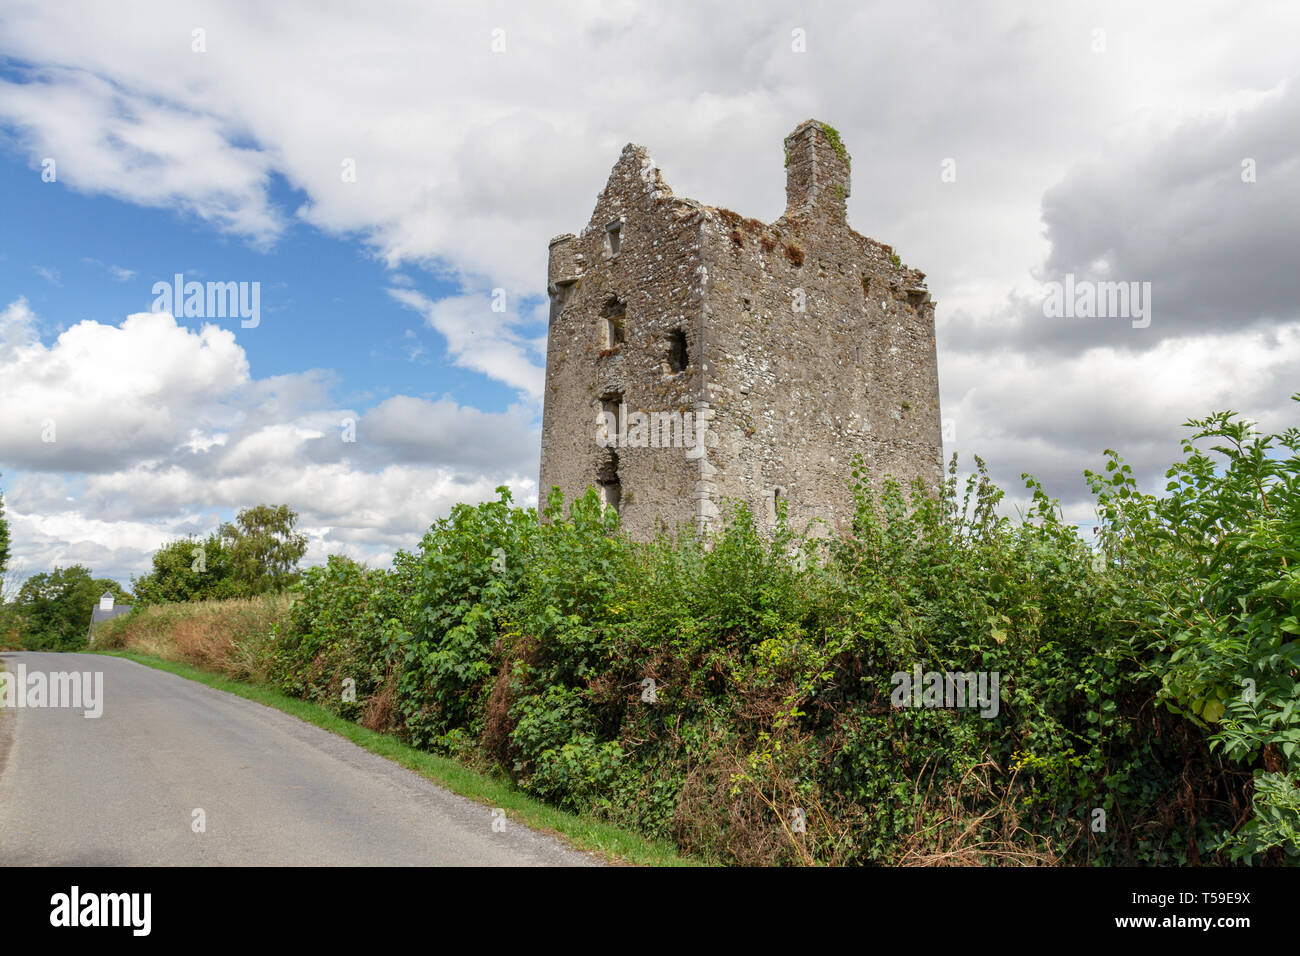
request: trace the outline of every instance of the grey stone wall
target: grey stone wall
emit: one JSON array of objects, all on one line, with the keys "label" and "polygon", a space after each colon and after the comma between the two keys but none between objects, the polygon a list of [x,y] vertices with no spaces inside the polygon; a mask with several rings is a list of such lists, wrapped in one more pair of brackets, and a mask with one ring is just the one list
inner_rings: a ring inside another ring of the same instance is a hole
[{"label": "grey stone wall", "polygon": [[[629,533],[647,538],[661,522],[669,528],[694,519],[694,496],[700,468],[700,458],[682,444],[666,448],[638,443],[603,449],[597,439],[598,417],[607,402],[617,405],[623,421],[639,414],[693,414],[702,394],[701,321],[704,281],[700,243],[704,209],[697,203],[675,197],[643,149],[630,145],[622,153],[587,225],[580,235],[559,237],[551,243],[549,272],[551,303],[544,404],[541,479],[542,496],[554,485],[562,488],[567,503],[591,485],[606,489],[617,477],[621,520]],[[687,365],[680,371],[670,370],[675,332],[683,339]]]},{"label": "grey stone wall", "polygon": [[[636,538],[650,537],[660,524],[710,526],[731,499],[747,502],[761,522],[773,522],[776,499],[785,499],[794,525],[830,534],[852,515],[848,482],[853,455],[861,454],[873,479],[921,477],[934,488],[942,475],[934,309],[920,272],[904,267],[889,247],[855,233],[847,224],[844,205],[850,189],[850,158],[835,133],[817,121],[807,121],[786,138],[787,210],[772,225],[674,196],[640,147],[625,147],[583,233],[551,241],[549,287],[552,299],[543,426],[541,488],[560,487],[568,501],[593,484],[619,509],[624,529]],[[691,417],[696,426],[685,441],[658,448],[634,427],[638,414]],[[618,403],[632,428],[617,448],[603,448],[598,416]]]}]

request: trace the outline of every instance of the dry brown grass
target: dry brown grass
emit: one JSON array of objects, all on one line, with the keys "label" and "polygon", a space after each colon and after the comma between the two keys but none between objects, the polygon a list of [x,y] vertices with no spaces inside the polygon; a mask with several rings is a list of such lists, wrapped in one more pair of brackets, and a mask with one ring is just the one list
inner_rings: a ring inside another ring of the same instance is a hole
[{"label": "dry brown grass", "polygon": [[361,724],[369,729],[380,732],[387,732],[395,727],[395,708],[398,692],[396,675],[390,674],[377,691],[366,700],[360,720]]},{"label": "dry brown grass", "polygon": [[[996,762],[986,761],[969,769],[956,783],[939,792],[935,790],[933,773],[917,812],[912,833],[904,838],[898,864],[906,866],[1053,866],[1061,864],[1057,855],[1037,848],[1049,842],[1020,826],[1013,793],[1015,774],[1001,791],[993,785],[994,775],[1000,772]],[[923,773],[917,777],[916,790],[918,794]]]},{"label": "dry brown grass", "polygon": [[536,643],[525,637],[507,652],[502,642],[498,642],[494,656],[502,662],[496,674],[486,710],[481,743],[484,750],[504,766],[509,766],[513,763],[511,737],[515,725],[509,713],[514,699],[515,665],[521,662],[527,664],[533,660],[536,650]]},{"label": "dry brown grass", "polygon": [[[733,864],[753,866],[790,865],[843,865],[850,835],[847,827],[822,805],[815,792],[797,785],[796,770],[809,739],[785,738],[780,744],[742,755],[733,744],[715,736],[711,758],[693,768],[684,782],[673,821],[673,833],[680,846],[703,856]],[[796,826],[796,814],[803,828]]]},{"label": "dry brown grass", "polygon": [[96,632],[94,647],[123,649],[219,671],[231,677],[259,681],[266,678],[266,655],[275,627],[287,624],[293,598],[283,595],[269,595],[255,598],[158,605],[141,608],[101,625]]}]

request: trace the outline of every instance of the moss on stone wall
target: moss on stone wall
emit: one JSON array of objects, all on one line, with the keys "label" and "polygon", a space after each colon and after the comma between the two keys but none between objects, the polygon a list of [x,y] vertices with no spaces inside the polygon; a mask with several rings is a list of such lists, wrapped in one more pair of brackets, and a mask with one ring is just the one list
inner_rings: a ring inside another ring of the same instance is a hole
[{"label": "moss on stone wall", "polygon": [[838,130],[823,122],[822,129],[836,154],[842,159],[847,166],[851,166],[851,159]]}]

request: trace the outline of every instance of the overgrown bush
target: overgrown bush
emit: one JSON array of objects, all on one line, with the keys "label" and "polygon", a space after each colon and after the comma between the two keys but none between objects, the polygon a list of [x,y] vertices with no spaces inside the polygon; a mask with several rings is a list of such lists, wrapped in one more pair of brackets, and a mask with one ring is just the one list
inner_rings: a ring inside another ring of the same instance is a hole
[{"label": "overgrown bush", "polygon": [[387,725],[391,705],[376,713],[383,705],[376,699],[389,692],[393,649],[404,637],[402,618],[406,593],[402,584],[409,569],[410,556],[399,553],[393,571],[369,569],[346,557],[330,555],[325,566],[312,567],[305,572],[287,624],[277,627],[270,669],[274,683],[286,693],[324,705],[331,710],[353,720],[364,715],[366,702],[373,702],[367,723]]},{"label": "overgrown bush", "polygon": [[1300,622],[1300,432],[1293,427],[1278,435],[1263,435],[1228,411],[1186,423],[1195,434],[1183,443],[1184,459],[1169,469],[1164,497],[1140,493],[1129,467],[1111,450],[1105,474],[1088,473],[1105,522],[1104,546],[1120,584],[1123,609],[1136,630],[1137,655],[1158,679],[1157,698],[1208,735],[1209,744],[1234,765],[1252,769],[1254,806],[1215,845],[1239,860],[1263,854],[1300,861]]},{"label": "overgrown bush", "polygon": [[537,534],[535,514],[512,507],[509,492],[500,488],[500,498],[474,507],[461,504],[430,528],[410,566],[409,633],[401,648],[401,676],[398,709],[406,733],[416,745],[438,748],[453,743],[442,738],[451,733],[459,741],[466,731],[479,735],[492,675],[500,663],[500,636],[511,633],[507,612],[522,594],[522,583]]},{"label": "overgrown bush", "polygon": [[[876,489],[856,472],[852,527],[828,538],[790,527],[782,507],[773,531],[737,505],[707,537],[685,530],[639,545],[618,534],[618,517],[590,492],[568,506],[553,492],[541,515],[514,506],[504,487],[496,501],[458,506],[388,571],[372,571],[339,557],[305,574],[292,615],[274,639],[269,673],[281,687],[374,726],[391,726],[413,743],[509,775],[522,788],[559,806],[629,825],[712,860],[757,864],[1166,864],[1287,861],[1298,852],[1300,791],[1296,789],[1300,475],[1296,432],[1257,439],[1226,414],[1199,422],[1163,497],[1140,495],[1128,467],[1112,455],[1106,476],[1090,475],[1098,496],[1101,550],[1085,542],[1031,477],[1029,512],[1013,521],[978,458],[975,475],[960,483],[954,462],[938,497],[890,482]],[[900,679],[917,673],[997,676],[997,693],[967,706],[911,706]],[[1220,439],[1217,463],[1194,443]],[[355,683],[356,701],[340,696],[347,677]]]}]

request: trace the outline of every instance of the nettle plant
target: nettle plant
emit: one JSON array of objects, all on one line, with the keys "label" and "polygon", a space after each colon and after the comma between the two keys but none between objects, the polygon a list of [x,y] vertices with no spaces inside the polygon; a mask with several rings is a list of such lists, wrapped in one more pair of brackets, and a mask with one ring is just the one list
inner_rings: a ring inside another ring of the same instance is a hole
[{"label": "nettle plant", "polygon": [[1185,423],[1196,432],[1183,442],[1184,459],[1169,469],[1164,497],[1139,493],[1130,467],[1110,450],[1105,474],[1087,472],[1104,523],[1101,542],[1144,645],[1136,649],[1161,680],[1159,695],[1170,709],[1204,728],[1210,745],[1230,760],[1254,770],[1253,816],[1225,836],[1221,847],[1239,860],[1271,850],[1300,858],[1300,592],[1300,429],[1262,436],[1232,411]]}]

